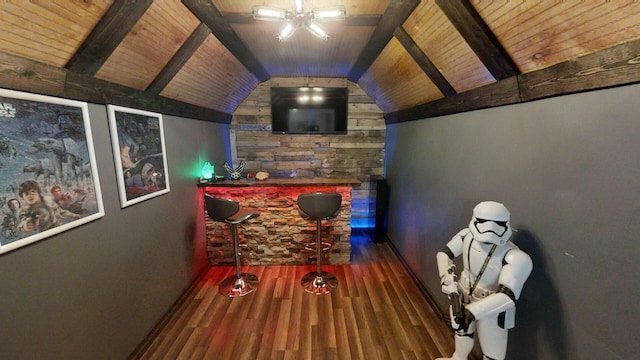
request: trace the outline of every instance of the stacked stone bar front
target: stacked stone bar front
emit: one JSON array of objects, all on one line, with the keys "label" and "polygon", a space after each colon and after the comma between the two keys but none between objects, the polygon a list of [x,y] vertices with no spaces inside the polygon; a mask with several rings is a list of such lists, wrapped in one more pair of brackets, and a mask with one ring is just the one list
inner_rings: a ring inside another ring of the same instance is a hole
[{"label": "stacked stone bar front", "polygon": [[[299,213],[296,200],[299,194],[310,192],[339,192],[342,196],[342,203],[339,215],[333,219],[322,221],[322,241],[331,243],[331,250],[323,252],[323,264],[349,264],[351,248],[350,240],[351,230],[350,222],[351,214],[351,185],[309,185],[276,183],[270,187],[268,182],[240,180],[204,186],[204,192],[213,196],[235,200],[244,208],[250,208],[261,215],[257,218],[249,220],[239,225],[240,255],[241,265],[302,265],[315,263],[316,221],[302,219]],[[205,221],[209,259],[212,265],[231,265],[235,264],[231,232],[231,225],[211,220],[205,212]]]}]

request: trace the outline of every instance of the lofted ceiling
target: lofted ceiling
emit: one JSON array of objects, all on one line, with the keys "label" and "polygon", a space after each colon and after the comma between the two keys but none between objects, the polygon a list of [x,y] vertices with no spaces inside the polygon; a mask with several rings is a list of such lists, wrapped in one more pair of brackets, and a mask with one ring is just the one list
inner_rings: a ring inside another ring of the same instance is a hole
[{"label": "lofted ceiling", "polygon": [[275,77],[330,77],[345,78],[359,85],[384,113],[388,123],[405,121],[640,81],[640,1],[527,0],[305,0],[305,9],[343,4],[348,15],[344,20],[323,23],[330,36],[324,41],[301,29],[284,42],[275,37],[282,23],[253,20],[251,13],[253,5],[268,5],[292,9],[291,0],[97,0],[85,1],[2,1],[0,24],[0,87],[10,88],[100,103],[108,103],[217,122],[229,122],[234,111],[259,84]]}]

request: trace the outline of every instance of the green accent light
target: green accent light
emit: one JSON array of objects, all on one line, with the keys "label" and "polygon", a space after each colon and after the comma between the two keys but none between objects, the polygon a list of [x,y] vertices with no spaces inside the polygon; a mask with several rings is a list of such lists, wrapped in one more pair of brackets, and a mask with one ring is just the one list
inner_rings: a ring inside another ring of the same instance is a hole
[{"label": "green accent light", "polygon": [[201,170],[201,179],[209,181],[213,180],[215,169],[213,165],[209,162],[205,162]]}]

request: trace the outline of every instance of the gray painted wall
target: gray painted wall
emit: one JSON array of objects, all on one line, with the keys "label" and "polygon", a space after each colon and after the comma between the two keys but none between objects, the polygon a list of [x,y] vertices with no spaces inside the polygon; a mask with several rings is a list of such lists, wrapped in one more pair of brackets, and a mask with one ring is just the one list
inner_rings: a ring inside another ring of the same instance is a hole
[{"label": "gray painted wall", "polygon": [[447,305],[446,296],[440,292],[435,255],[458,230],[468,225],[473,207],[482,200],[495,200],[505,203],[512,213],[512,225],[520,231],[512,239],[533,258],[534,268],[519,302],[516,329],[511,331],[507,358],[523,360],[566,359],[634,359],[640,351],[635,329],[640,318],[639,291],[640,268],[635,266],[640,250],[640,104],[637,100],[640,85],[628,86],[549,99],[535,102],[392,125],[387,128],[386,172],[390,194],[388,236],[445,312]]},{"label": "gray painted wall", "polygon": [[205,242],[202,201],[196,184],[203,161],[211,161],[220,170],[228,152],[228,126],[168,116],[163,117],[170,185],[170,193],[121,209],[118,196],[113,155],[110,142],[106,107],[92,104],[89,108],[97,164],[106,215],[100,219],[0,256],[0,358],[8,359],[124,359],[133,351],[208,263]]}]

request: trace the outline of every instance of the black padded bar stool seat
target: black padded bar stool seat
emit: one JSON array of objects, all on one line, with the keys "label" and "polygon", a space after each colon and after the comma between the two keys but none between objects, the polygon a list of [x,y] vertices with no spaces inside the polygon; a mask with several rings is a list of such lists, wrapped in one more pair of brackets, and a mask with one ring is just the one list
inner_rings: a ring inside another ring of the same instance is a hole
[{"label": "black padded bar stool seat", "polygon": [[320,295],[329,293],[336,289],[338,285],[338,280],[335,275],[322,271],[322,248],[321,233],[322,221],[336,217],[339,213],[342,201],[342,197],[339,193],[321,192],[308,193],[300,194],[297,199],[299,213],[303,218],[316,221],[316,232],[317,270],[306,274],[301,281],[302,286],[305,291],[313,294]]},{"label": "black padded bar stool seat", "polygon": [[219,289],[220,294],[229,297],[237,297],[246,295],[254,291],[257,287],[259,280],[257,276],[253,274],[240,272],[240,267],[238,243],[238,224],[242,223],[250,219],[257,218],[259,214],[240,208],[238,203],[232,200],[217,198],[205,193],[205,207],[210,218],[215,221],[227,223],[232,225],[232,232],[234,247],[236,274],[227,278],[220,284]]}]

